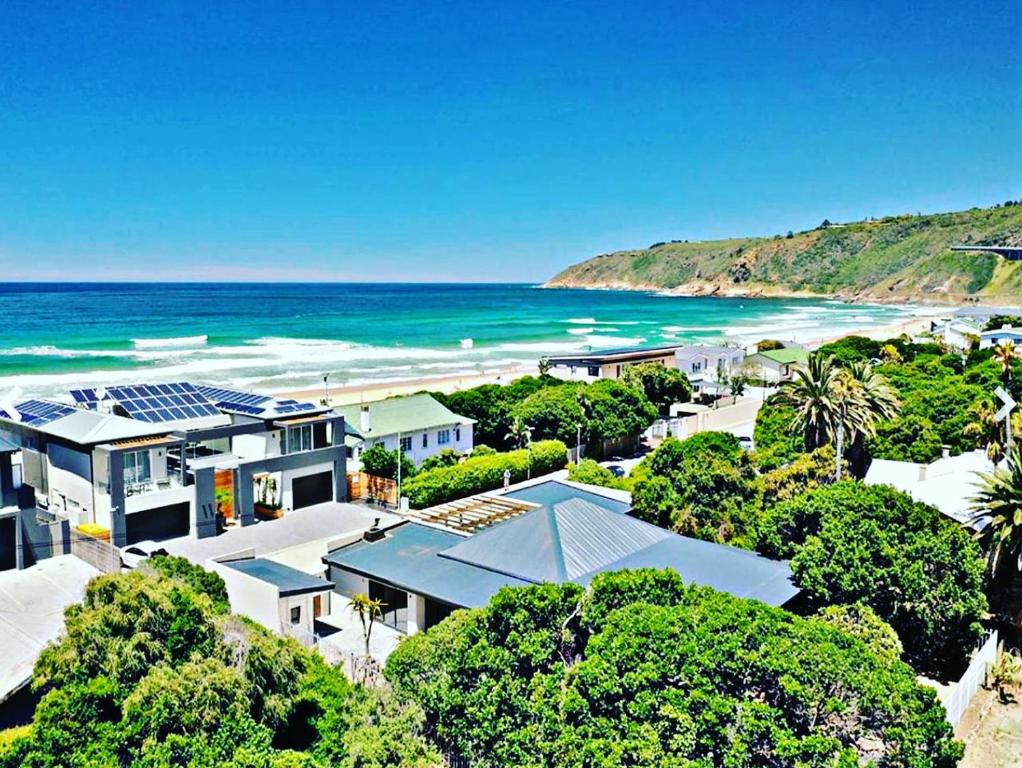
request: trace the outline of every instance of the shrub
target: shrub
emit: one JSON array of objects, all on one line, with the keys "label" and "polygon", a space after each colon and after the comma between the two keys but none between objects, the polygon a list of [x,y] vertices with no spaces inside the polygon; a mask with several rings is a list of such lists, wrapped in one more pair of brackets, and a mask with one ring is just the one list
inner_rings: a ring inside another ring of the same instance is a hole
[{"label": "shrub", "polygon": [[584,459],[578,464],[569,465],[568,480],[611,488],[622,489],[623,483],[610,470],[591,459]]},{"label": "shrub", "polygon": [[437,468],[419,473],[402,486],[402,493],[409,498],[410,505],[414,508],[423,508],[502,487],[506,470],[511,471],[511,483],[523,481],[530,472],[534,477],[563,468],[567,462],[567,450],[565,445],[558,441],[541,441],[533,444],[531,448],[502,453],[471,457],[456,465]]}]

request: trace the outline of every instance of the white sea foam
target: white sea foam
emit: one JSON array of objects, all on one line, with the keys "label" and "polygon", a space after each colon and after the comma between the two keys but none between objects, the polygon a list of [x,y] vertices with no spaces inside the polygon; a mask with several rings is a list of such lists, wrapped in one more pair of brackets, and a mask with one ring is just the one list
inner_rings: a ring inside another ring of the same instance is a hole
[{"label": "white sea foam", "polygon": [[571,328],[567,329],[567,333],[573,335],[586,335],[594,332],[596,328],[592,327],[580,327],[578,328]]},{"label": "white sea foam", "polygon": [[139,349],[158,348],[172,348],[204,346],[208,340],[208,335],[195,335],[197,336],[179,337],[155,338],[148,339],[144,338],[132,339],[134,346]]},{"label": "white sea foam", "polygon": [[563,322],[573,324],[582,324],[587,325],[596,324],[596,319],[592,317],[585,318],[570,318]]}]

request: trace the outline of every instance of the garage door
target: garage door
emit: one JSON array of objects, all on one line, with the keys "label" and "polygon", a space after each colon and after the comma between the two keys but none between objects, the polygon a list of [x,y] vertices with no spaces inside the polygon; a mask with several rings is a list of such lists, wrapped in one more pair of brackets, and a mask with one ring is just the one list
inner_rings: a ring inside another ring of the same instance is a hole
[{"label": "garage door", "polygon": [[187,535],[189,531],[189,513],[190,505],[185,503],[127,514],[126,523],[127,543],[130,544],[145,540],[161,541],[167,539]]},{"label": "garage door", "polygon": [[293,508],[296,509],[333,500],[333,471],[324,472],[297,478],[292,481],[292,500]]}]

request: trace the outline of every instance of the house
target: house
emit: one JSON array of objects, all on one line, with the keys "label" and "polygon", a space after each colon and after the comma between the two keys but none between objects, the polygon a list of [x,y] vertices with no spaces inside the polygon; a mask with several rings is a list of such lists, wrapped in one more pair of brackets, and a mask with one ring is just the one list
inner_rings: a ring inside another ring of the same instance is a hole
[{"label": "house", "polygon": [[943,340],[946,344],[961,350],[967,350],[982,333],[982,326],[966,318],[952,318],[931,322],[931,332]]},{"label": "house", "polygon": [[435,508],[412,512],[413,519],[388,529],[368,533],[364,539],[330,552],[324,559],[337,592],[346,599],[361,592],[384,602],[382,622],[396,633],[410,635],[433,626],[457,608],[484,606],[501,587],[571,582],[586,586],[598,573],[628,568],[673,568],[687,581],[782,606],[798,595],[787,563],[768,559],[749,551],[685,537],[629,516],[630,497],[624,492],[542,477],[502,493],[484,494]]},{"label": "house", "polygon": [[452,449],[463,454],[472,453],[474,420],[453,413],[429,394],[422,394],[398,397],[356,405],[342,406],[337,409],[349,424],[356,425],[362,439],[352,441],[349,446],[354,467],[360,466],[361,452],[375,445],[383,445],[389,452],[399,448],[418,465],[445,449]]},{"label": "house", "polygon": [[951,457],[946,449],[942,458],[928,464],[879,459],[873,459],[864,478],[865,484],[876,485],[883,484],[892,486],[906,493],[916,500],[936,507],[946,516],[962,524],[980,530],[986,525],[981,522],[973,523],[973,514],[970,510],[971,499],[976,493],[977,474],[993,472],[994,466],[983,450],[970,451]]},{"label": "house", "polygon": [[1017,328],[1006,325],[998,329],[983,331],[980,335],[980,341],[979,348],[984,349],[1001,345],[1007,342],[1011,342],[1017,347],[1022,347],[1022,328]]},{"label": "house", "polygon": [[747,359],[749,363],[757,367],[764,382],[769,383],[778,383],[791,380],[795,370],[806,365],[808,361],[808,352],[800,348],[784,348],[764,351],[751,355]]},{"label": "house", "polygon": [[298,569],[267,558],[253,557],[221,563],[213,567],[224,579],[232,611],[247,616],[278,633],[294,635],[312,645],[316,620],[330,613],[330,595],[334,587],[331,582]]},{"label": "house", "polygon": [[603,378],[620,379],[628,366],[643,363],[654,362],[670,367],[676,367],[675,353],[685,348],[684,344],[667,346],[619,348],[575,354],[552,356],[547,358],[551,375],[569,380],[592,381]]},{"label": "house", "polygon": [[[181,536],[212,537],[231,525],[251,526],[259,515],[274,516],[322,502],[344,500],[346,492],[345,437],[351,435],[341,414],[328,407],[241,391],[175,382],[72,390],[66,402],[36,399],[0,406],[0,439],[17,447],[22,475],[15,524],[2,529],[0,558],[13,549],[18,569],[54,554],[69,553],[84,528],[119,548],[146,539],[161,540]],[[6,498],[8,478],[12,476],[12,453],[0,451],[0,472]]]},{"label": "house", "polygon": [[683,347],[675,352],[675,366],[685,373],[691,385],[694,396],[705,394],[710,395],[717,395],[717,383],[727,376],[737,372],[741,367],[745,359],[744,350],[738,347],[700,344]]}]

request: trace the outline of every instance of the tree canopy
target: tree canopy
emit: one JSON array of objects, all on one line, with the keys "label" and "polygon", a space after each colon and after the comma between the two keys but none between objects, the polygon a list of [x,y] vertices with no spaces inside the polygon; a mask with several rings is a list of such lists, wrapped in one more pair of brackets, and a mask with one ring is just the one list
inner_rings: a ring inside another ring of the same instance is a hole
[{"label": "tree canopy", "polygon": [[987,607],[984,589],[984,561],[978,545],[962,526],[943,517],[935,508],[914,501],[907,495],[888,486],[868,486],[856,481],[845,481],[814,490],[769,509],[761,525],[758,549],[769,556],[790,557],[793,576],[811,606],[863,603],[897,631],[906,653],[920,669],[939,673],[963,661],[982,632],[980,621]]},{"label": "tree canopy", "polygon": [[403,642],[389,658],[385,672],[398,694],[421,704],[438,745],[482,768],[513,766],[572,768],[755,766],[856,766],[870,761],[887,766],[952,768],[962,754],[933,691],[917,684],[913,670],[889,654],[877,652],[867,641],[820,618],[803,618],[761,603],[683,584],[675,572],[642,570],[597,575],[587,590],[571,583],[502,590],[484,608],[457,612],[440,624]]},{"label": "tree canopy", "polygon": [[43,694],[30,727],[0,750],[2,768],[56,768],[60,766],[168,768],[172,766],[251,768],[428,766],[438,759],[422,738],[423,716],[417,705],[394,701],[352,685],[316,654],[228,612],[221,600],[222,579],[175,559],[167,559],[150,568],[96,578],[88,585],[83,602],[66,610],[66,635],[43,650],[34,669],[33,686]]},{"label": "tree canopy", "polygon": [[650,402],[663,413],[671,404],[687,402],[691,399],[692,389],[686,374],[678,369],[655,362],[646,362],[626,367],[622,376],[622,382],[643,393]]}]

